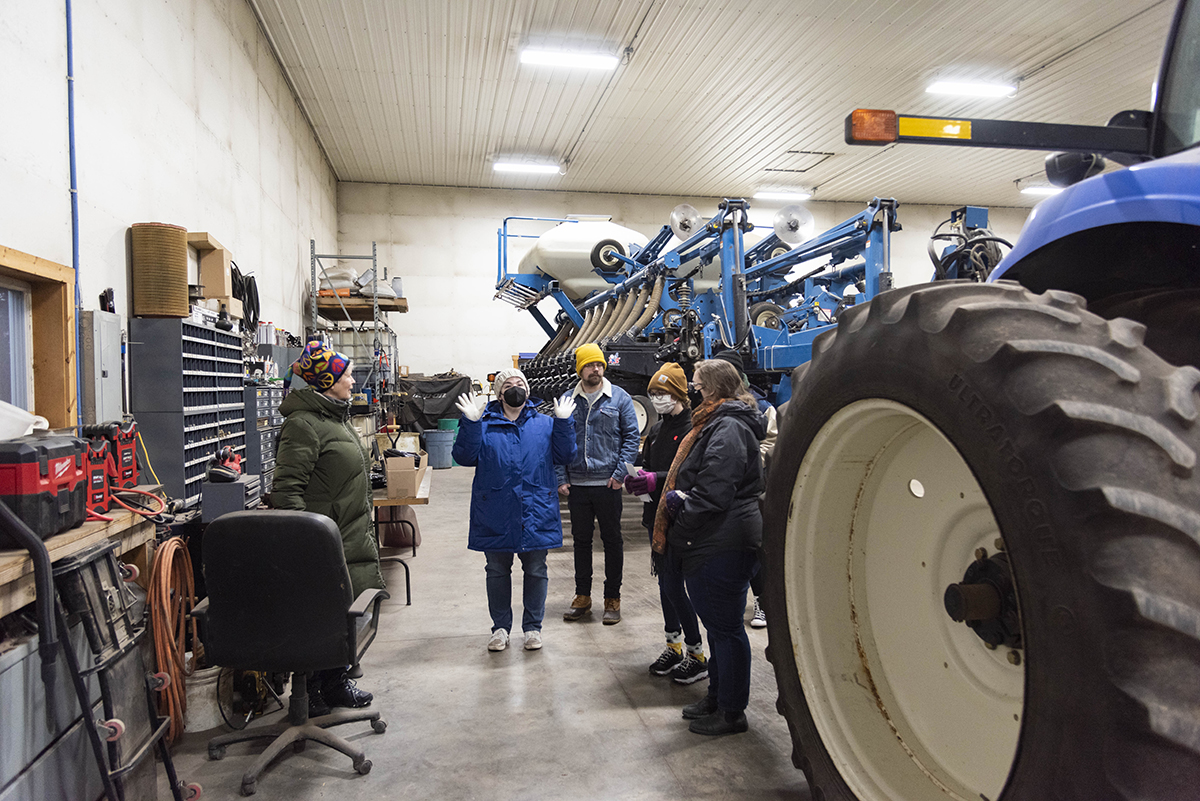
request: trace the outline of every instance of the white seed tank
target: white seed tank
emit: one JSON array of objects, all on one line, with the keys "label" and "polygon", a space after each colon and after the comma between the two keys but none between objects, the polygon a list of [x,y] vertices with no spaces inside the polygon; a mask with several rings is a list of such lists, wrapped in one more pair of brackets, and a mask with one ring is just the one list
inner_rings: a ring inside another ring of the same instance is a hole
[{"label": "white seed tank", "polygon": [[532,248],[520,260],[518,273],[535,274],[544,273],[558,280],[561,288],[573,300],[578,300],[597,290],[604,289],[611,285],[595,271],[595,265],[608,272],[619,272],[622,263],[610,255],[611,249],[618,249],[623,255],[628,255],[630,243],[643,248],[649,241],[646,236],[632,229],[607,221],[584,220],[586,221],[561,223],[539,237]]}]

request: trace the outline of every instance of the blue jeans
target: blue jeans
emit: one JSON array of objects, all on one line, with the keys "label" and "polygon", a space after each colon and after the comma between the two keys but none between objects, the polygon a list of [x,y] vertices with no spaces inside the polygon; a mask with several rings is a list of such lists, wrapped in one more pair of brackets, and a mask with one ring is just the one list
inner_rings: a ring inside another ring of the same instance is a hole
[{"label": "blue jeans", "polygon": [[695,609],[706,629],[711,653],[708,666],[709,697],[716,698],[718,709],[732,712],[743,711],[748,706],[750,685],[751,651],[743,620],[749,581],[759,568],[756,552],[752,550],[735,550],[714,554],[693,573],[685,575],[686,588]]},{"label": "blue jeans", "polygon": [[[500,629],[511,630],[513,619],[511,574],[514,554],[510,552],[486,551],[486,582],[489,610],[493,623],[492,632]],[[522,631],[541,630],[548,585],[547,549],[518,553],[523,569],[523,608]]]}]

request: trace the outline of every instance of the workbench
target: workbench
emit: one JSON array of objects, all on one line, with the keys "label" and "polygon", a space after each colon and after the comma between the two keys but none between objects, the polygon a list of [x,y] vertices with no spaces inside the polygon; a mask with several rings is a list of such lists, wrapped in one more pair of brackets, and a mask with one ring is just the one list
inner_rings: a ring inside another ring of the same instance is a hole
[{"label": "workbench", "polygon": [[[112,522],[100,521],[85,522],[83,525],[52,536],[44,541],[52,562],[68,557],[102,541],[118,542],[118,555],[129,551],[155,537],[155,525],[145,518],[115,505],[106,515],[113,518]],[[36,596],[32,559],[26,550],[0,550],[0,618],[33,602]],[[145,492],[159,492],[159,485],[137,487]]]},{"label": "workbench", "polygon": [[[391,498],[387,496],[387,488],[374,489],[372,497],[374,530],[379,548],[379,508],[384,507],[423,505],[428,505],[431,485],[432,469],[427,469],[415,496],[410,498]],[[411,590],[410,571],[406,562],[398,556],[381,557],[380,561],[398,562],[404,568],[406,588],[406,605],[411,605]],[[413,546],[413,555],[416,556],[416,533],[414,529],[412,538]],[[388,521],[403,523],[408,521]]]}]

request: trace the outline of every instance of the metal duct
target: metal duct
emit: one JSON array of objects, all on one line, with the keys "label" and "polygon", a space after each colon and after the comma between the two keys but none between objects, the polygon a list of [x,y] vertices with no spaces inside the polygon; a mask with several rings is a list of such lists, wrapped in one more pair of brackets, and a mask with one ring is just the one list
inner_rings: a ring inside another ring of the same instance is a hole
[{"label": "metal duct", "polygon": [[634,323],[630,330],[631,334],[635,335],[653,320],[659,309],[661,298],[665,285],[665,276],[660,276],[655,284],[653,292],[643,313]]}]

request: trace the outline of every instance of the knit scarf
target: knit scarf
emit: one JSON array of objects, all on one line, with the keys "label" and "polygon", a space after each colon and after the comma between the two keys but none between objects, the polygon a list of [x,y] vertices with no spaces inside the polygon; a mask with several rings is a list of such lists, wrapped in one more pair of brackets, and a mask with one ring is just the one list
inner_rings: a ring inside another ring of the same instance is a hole
[{"label": "knit scarf", "polygon": [[669,469],[655,517],[652,535],[652,551],[660,555],[666,553],[667,533],[670,523],[667,511],[666,495],[675,488],[678,472],[703,428],[709,421],[720,406],[729,398],[724,398],[704,402],[693,412],[692,419],[693,426],[681,442]]}]

